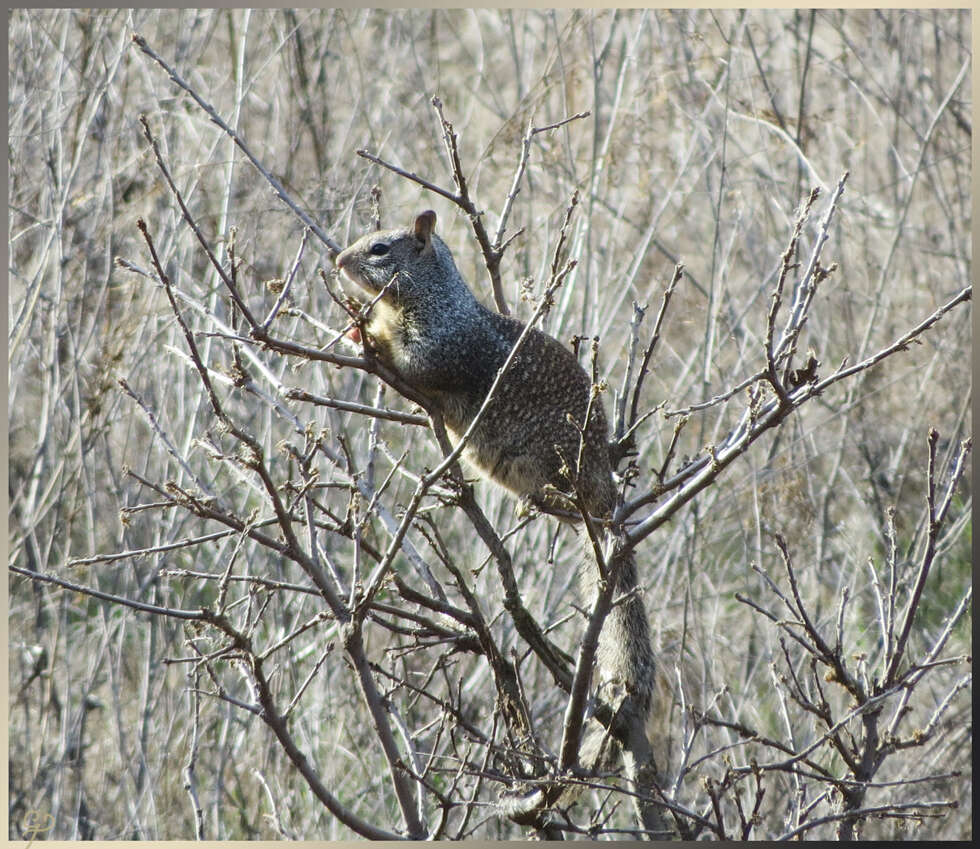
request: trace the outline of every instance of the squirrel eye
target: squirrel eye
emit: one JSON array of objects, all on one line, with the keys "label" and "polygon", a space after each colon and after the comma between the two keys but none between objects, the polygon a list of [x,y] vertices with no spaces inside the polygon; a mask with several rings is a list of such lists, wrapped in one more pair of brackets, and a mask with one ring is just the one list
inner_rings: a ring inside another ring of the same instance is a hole
[{"label": "squirrel eye", "polygon": [[385,242],[377,242],[372,244],[369,250],[372,255],[378,256],[382,256],[388,253],[389,247]]}]

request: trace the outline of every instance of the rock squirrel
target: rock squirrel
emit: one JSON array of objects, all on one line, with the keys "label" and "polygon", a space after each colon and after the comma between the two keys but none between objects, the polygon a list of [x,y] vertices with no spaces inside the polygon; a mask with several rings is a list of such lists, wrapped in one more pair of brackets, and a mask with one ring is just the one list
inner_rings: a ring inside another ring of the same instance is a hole
[{"label": "rock squirrel", "polygon": [[[382,362],[437,406],[455,443],[481,407],[498,372],[524,328],[521,322],[490,311],[477,300],[459,273],[450,250],[435,233],[436,213],[428,210],[418,215],[412,227],[374,232],[360,238],[336,257],[336,266],[372,300],[377,299],[365,323],[368,340]],[[593,383],[572,352],[547,334],[532,328],[504,376],[463,453],[481,473],[546,512],[562,513],[569,519],[570,474],[574,474],[585,508],[599,520],[610,518],[617,499],[608,452],[608,426],[600,399],[589,402]],[[597,655],[602,686],[611,685],[626,709],[643,714],[641,725],[650,709],[654,666],[646,614],[638,593],[635,560],[630,553],[621,567],[614,598],[620,598],[604,624]],[[585,570],[586,591],[595,592],[596,559],[579,517],[579,533],[591,567]],[[594,767],[601,735],[591,733],[582,746],[581,761]],[[581,425],[587,413],[579,468],[581,432],[568,418]]]}]

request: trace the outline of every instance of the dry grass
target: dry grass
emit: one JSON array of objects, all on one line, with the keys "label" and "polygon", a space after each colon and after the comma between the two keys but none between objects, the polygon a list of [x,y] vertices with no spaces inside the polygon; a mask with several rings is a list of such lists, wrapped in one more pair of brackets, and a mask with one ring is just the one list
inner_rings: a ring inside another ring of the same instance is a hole
[{"label": "dry grass", "polygon": [[[851,174],[822,259],[839,267],[823,284],[799,346],[821,360],[821,376],[884,348],[971,283],[971,79],[968,11],[669,12],[471,11],[14,11],[9,19],[10,333],[9,351],[10,563],[154,605],[191,610],[224,601],[264,649],[326,609],[318,596],[174,573],[245,574],[302,585],[303,571],[236,533],[196,546],[69,566],[78,557],[148,549],[221,530],[138,481],[209,490],[244,517],[268,518],[267,498],[253,477],[215,455],[230,448],[208,404],[162,286],[113,264],[116,256],[151,270],[135,221],[144,218],[229,415],[257,438],[283,485],[298,467],[279,445],[304,446],[285,410],[323,436],[344,460],[319,466],[318,497],[342,530],[363,517],[363,543],[384,550],[390,537],[373,506],[351,495],[347,472],[385,488],[379,503],[396,516],[440,451],[426,430],[271,397],[277,382],[334,398],[412,409],[367,373],[282,356],[205,333],[232,321],[232,304],[159,173],[137,121],[143,113],[192,215],[223,262],[233,233],[239,286],[258,315],[265,316],[295,261],[305,228],[224,134],[129,39],[137,31],[233,126],[287,191],[342,246],[370,226],[372,185],[381,186],[384,221],[400,225],[428,206],[478,295],[490,303],[489,282],[469,224],[447,201],[354,155],[360,147],[442,186],[453,185],[430,96],[437,94],[458,132],[465,173],[491,234],[508,195],[525,131],[589,109],[592,115],[538,136],[508,225],[524,229],[503,258],[504,295],[523,318],[534,310],[521,293],[540,293],[570,195],[581,192],[570,252],[579,262],[545,322],[556,338],[600,335],[607,410],[624,379],[632,301],[648,305],[647,333],[676,262],[685,264],[644,389],[642,409],[680,410],[723,392],[763,366],[767,307],[799,203],[819,184],[818,214],[845,169]],[[825,392],[767,436],[638,550],[663,681],[656,735],[677,802],[736,838],[763,788],[751,837],[775,839],[823,818],[803,838],[838,835],[841,785],[800,771],[763,770],[759,786],[737,768],[775,760],[773,750],[736,732],[733,722],[799,751],[827,727],[791,697],[794,670],[808,694],[821,683],[833,717],[844,717],[853,696],[810,669],[807,653],[735,593],[788,617],[754,563],[789,592],[773,532],[785,537],[807,609],[831,639],[845,587],[844,656],[856,677],[876,678],[884,659],[872,570],[887,584],[889,508],[895,507],[895,596],[902,609],[926,549],[927,432],[937,429],[936,478],[945,482],[960,442],[973,433],[970,307],[959,306],[905,351]],[[344,839],[355,836],[321,805],[259,717],[198,689],[253,703],[246,675],[230,662],[186,663],[225,646],[221,633],[10,576],[10,837],[20,837],[29,810],[53,815],[52,838],[153,839],[226,839]],[[971,835],[971,683],[963,662],[934,667],[909,690],[909,713],[894,724],[897,747],[878,769],[861,805],[888,809],[861,822],[864,838],[968,839]],[[502,785],[457,773],[460,762],[485,758],[477,737],[439,724],[440,710],[402,685],[425,683],[485,734],[494,735],[494,687],[482,657],[414,643],[381,613],[364,635],[377,680],[420,752],[438,752],[431,779],[437,791],[480,803],[445,833],[492,839],[527,835],[491,807]],[[334,622],[322,621],[271,657],[266,672],[284,706],[315,670],[288,727],[324,782],[357,815],[385,830],[403,827],[386,767]],[[458,509],[430,497],[408,537],[443,579],[439,543],[469,577],[503,652],[516,652],[539,733],[555,749],[565,698],[505,615],[497,574]],[[526,604],[558,644],[574,650],[583,622],[574,609],[575,540],[541,518],[516,532],[512,498],[478,483],[477,500],[511,550]],[[968,471],[952,500],[909,640],[909,658],[922,658],[970,589],[972,479]],[[347,321],[315,272],[332,264],[315,237],[305,247],[276,337],[323,346]],[[744,407],[740,399],[691,413],[675,455],[694,457],[733,427]],[[638,469],[648,487],[663,463],[676,419],[655,414],[638,431]],[[373,567],[356,543],[339,531],[320,540],[346,575]],[[940,657],[970,654],[970,612],[957,621]],[[239,391],[220,379],[240,364],[266,396]],[[812,756],[836,778],[849,772],[831,745]],[[818,213],[805,228],[798,254],[805,260],[817,233]],[[630,828],[624,800],[603,826]],[[183,785],[193,762],[200,817]],[[842,730],[860,744],[867,729],[858,717]],[[901,692],[884,705],[883,728],[901,702]],[[598,792],[581,807],[608,813]],[[416,575],[402,557],[395,568],[410,583]],[[381,599],[405,605],[388,586]]]}]

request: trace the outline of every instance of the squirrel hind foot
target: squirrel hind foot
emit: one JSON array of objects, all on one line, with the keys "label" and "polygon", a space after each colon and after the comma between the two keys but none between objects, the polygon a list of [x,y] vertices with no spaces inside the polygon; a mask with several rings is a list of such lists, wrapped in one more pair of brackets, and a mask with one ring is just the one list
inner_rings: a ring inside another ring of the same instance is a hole
[{"label": "squirrel hind foot", "polygon": [[518,519],[524,519],[539,514],[546,515],[565,522],[578,523],[582,522],[582,514],[575,502],[570,496],[554,488],[549,485],[544,493],[526,493],[518,495],[515,510],[515,514]]}]

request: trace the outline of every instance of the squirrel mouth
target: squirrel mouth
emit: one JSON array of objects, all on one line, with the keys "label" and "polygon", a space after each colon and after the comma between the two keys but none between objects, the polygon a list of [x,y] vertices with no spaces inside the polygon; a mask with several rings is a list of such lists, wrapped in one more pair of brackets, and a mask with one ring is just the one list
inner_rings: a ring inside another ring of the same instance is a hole
[{"label": "squirrel mouth", "polygon": [[[356,300],[362,301],[366,295],[369,300],[377,296],[379,291],[369,284],[352,270],[345,267],[343,262],[338,262],[338,267],[341,272],[339,276],[340,281],[345,293]],[[344,285],[345,281],[354,284],[353,287]]]}]

